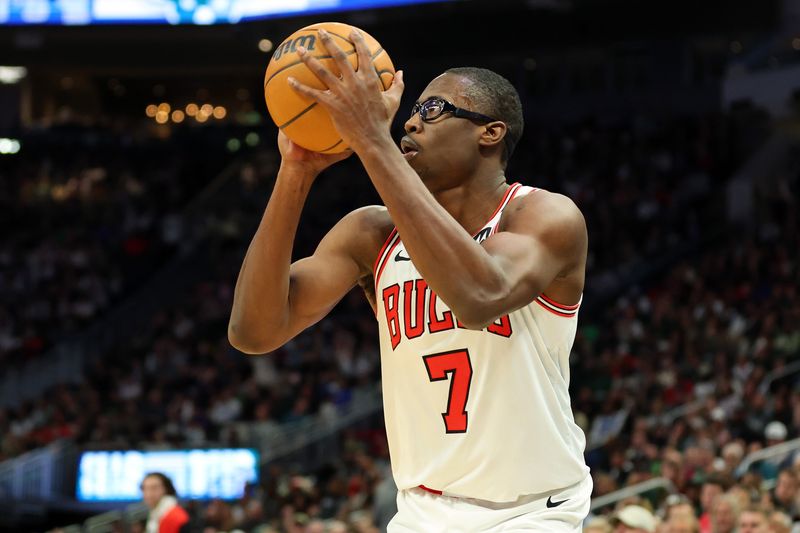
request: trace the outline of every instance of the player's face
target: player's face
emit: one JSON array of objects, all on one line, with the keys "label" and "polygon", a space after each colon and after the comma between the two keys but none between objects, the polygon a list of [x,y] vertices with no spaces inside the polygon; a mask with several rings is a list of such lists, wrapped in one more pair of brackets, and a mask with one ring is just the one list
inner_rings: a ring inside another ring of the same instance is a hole
[{"label": "player's face", "polygon": [[[451,113],[445,113],[428,122],[422,120],[417,112],[405,122],[406,141],[410,141],[416,150],[406,153],[406,159],[422,179],[430,184],[434,181],[445,181],[450,183],[453,178],[461,179],[475,169],[480,156],[478,143],[483,126],[467,119],[454,117]],[[465,85],[472,82],[460,76],[451,74],[443,74],[433,80],[418,98],[416,102],[421,103],[432,97],[438,97],[467,110],[476,111],[466,97],[462,96]],[[401,142],[405,153],[409,147]]]}]

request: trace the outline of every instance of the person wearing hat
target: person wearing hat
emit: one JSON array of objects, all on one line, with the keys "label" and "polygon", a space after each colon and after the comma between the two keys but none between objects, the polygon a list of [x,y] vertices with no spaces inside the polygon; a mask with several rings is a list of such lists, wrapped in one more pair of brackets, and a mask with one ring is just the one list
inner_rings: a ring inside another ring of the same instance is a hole
[{"label": "person wearing hat", "polygon": [[615,526],[613,533],[655,533],[657,524],[656,520],[652,513],[644,507],[637,505],[629,505],[615,513],[611,523]]},{"label": "person wearing hat", "polygon": [[[782,455],[777,457],[767,458],[761,461],[757,468],[758,471],[764,479],[773,480],[777,478],[780,469],[791,464],[792,454]],[[784,443],[787,439],[788,435],[788,431],[786,426],[782,421],[774,420],[767,424],[764,430],[764,439],[766,448]]]},{"label": "person wearing hat", "polygon": [[606,517],[602,516],[598,516],[590,519],[586,521],[584,526],[583,533],[612,533],[612,527],[609,521]]}]

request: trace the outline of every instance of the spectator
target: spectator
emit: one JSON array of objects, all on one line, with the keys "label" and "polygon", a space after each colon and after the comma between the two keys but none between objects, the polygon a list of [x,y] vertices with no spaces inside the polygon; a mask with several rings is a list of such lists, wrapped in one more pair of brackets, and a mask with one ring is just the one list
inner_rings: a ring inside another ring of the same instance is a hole
[{"label": "spectator", "polygon": [[715,499],[720,496],[729,488],[732,483],[726,478],[719,474],[711,474],[703,483],[701,487],[700,502],[701,515],[699,521],[699,529],[700,533],[712,533],[711,518],[711,513],[712,505]]},{"label": "spectator", "polygon": [[657,523],[655,518],[650,511],[643,507],[638,505],[628,505],[615,513],[612,523],[615,526],[614,533],[654,533],[656,530]]},{"label": "spectator", "polygon": [[769,529],[770,533],[791,533],[792,529],[792,521],[790,517],[784,513],[778,511],[774,511],[770,514],[769,523]]},{"label": "spectator", "polygon": [[764,509],[760,507],[749,507],[740,514],[738,521],[738,528],[737,533],[770,533],[769,518],[769,513]]},{"label": "spectator", "polygon": [[774,498],[773,504],[776,509],[785,513],[793,520],[797,520],[800,516],[798,512],[797,501],[799,494],[800,484],[797,475],[793,469],[785,469],[780,471],[775,489],[773,493]]},{"label": "spectator", "polygon": [[144,502],[149,510],[146,533],[177,533],[182,531],[184,526],[189,522],[189,517],[186,511],[178,505],[177,494],[171,479],[162,473],[154,472],[146,475],[143,480],[141,486]]},{"label": "spectator", "polygon": [[733,533],[736,529],[739,517],[739,507],[737,501],[733,496],[725,494],[717,497],[714,501],[712,508],[711,520],[713,533]]},{"label": "spectator", "polygon": [[661,533],[697,533],[699,532],[697,519],[693,516],[688,516],[684,514],[679,514],[669,519],[665,525],[665,527],[658,532]]},{"label": "spectator", "polygon": [[597,516],[588,520],[584,526],[583,533],[612,533],[612,528],[611,524],[608,519],[602,516]]}]

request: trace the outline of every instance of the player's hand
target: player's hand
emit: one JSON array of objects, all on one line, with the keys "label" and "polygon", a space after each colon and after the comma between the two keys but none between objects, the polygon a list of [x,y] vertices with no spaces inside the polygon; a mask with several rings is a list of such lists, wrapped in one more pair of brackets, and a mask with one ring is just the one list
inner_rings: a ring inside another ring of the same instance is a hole
[{"label": "player's hand", "polygon": [[349,149],[339,153],[333,154],[324,154],[307,150],[296,144],[287,137],[283,132],[279,130],[278,137],[278,145],[282,160],[282,166],[295,168],[312,177],[315,177],[326,168],[339,161],[343,160],[352,155],[353,151]]},{"label": "player's hand", "polygon": [[337,77],[302,47],[298,47],[298,52],[302,60],[311,71],[327,86],[327,90],[318,90],[305,85],[290,77],[289,82],[293,89],[316,102],[328,111],[337,130],[347,144],[357,152],[375,143],[386,142],[391,143],[390,126],[398,108],[404,87],[402,71],[397,71],[390,88],[384,91],[378,74],[373,65],[367,45],[361,33],[355,30],[351,33],[350,38],[355,46],[358,57],[358,70],[354,69],[346,55],[325,30],[320,29],[319,34],[324,47],[333,58],[342,76]]}]

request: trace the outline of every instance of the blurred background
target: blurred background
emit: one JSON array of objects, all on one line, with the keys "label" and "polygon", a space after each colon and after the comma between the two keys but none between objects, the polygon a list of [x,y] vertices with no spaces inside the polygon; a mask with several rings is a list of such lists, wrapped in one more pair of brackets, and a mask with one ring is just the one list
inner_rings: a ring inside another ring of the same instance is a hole
[{"label": "blurred background", "polygon": [[[577,202],[588,222],[590,250],[585,297],[572,357],[571,393],[575,418],[587,434],[586,457],[595,482],[591,518],[595,533],[611,531],[606,519],[629,504],[641,505],[661,522],[658,531],[734,532],[743,509],[758,503],[773,533],[797,531],[800,510],[800,235],[796,210],[800,192],[800,0],[719,1],[511,0],[0,0],[0,531],[139,532],[148,516],[139,486],[146,472],[158,470],[171,477],[190,520],[185,530],[302,533],[383,531],[394,512],[395,495],[383,425],[376,323],[363,296],[356,290],[319,324],[268,356],[245,356],[228,345],[226,330],[238,268],[268,199],[279,161],[275,130],[263,100],[263,76],[274,46],[301,26],[329,19],[359,26],[377,38],[406,77],[401,119],[427,83],[450,66],[482,66],[506,75],[521,94],[527,126],[507,172],[509,180],[564,193]],[[337,219],[358,206],[381,202],[355,157],[328,170],[313,187],[298,233],[294,256],[307,256]]]}]

